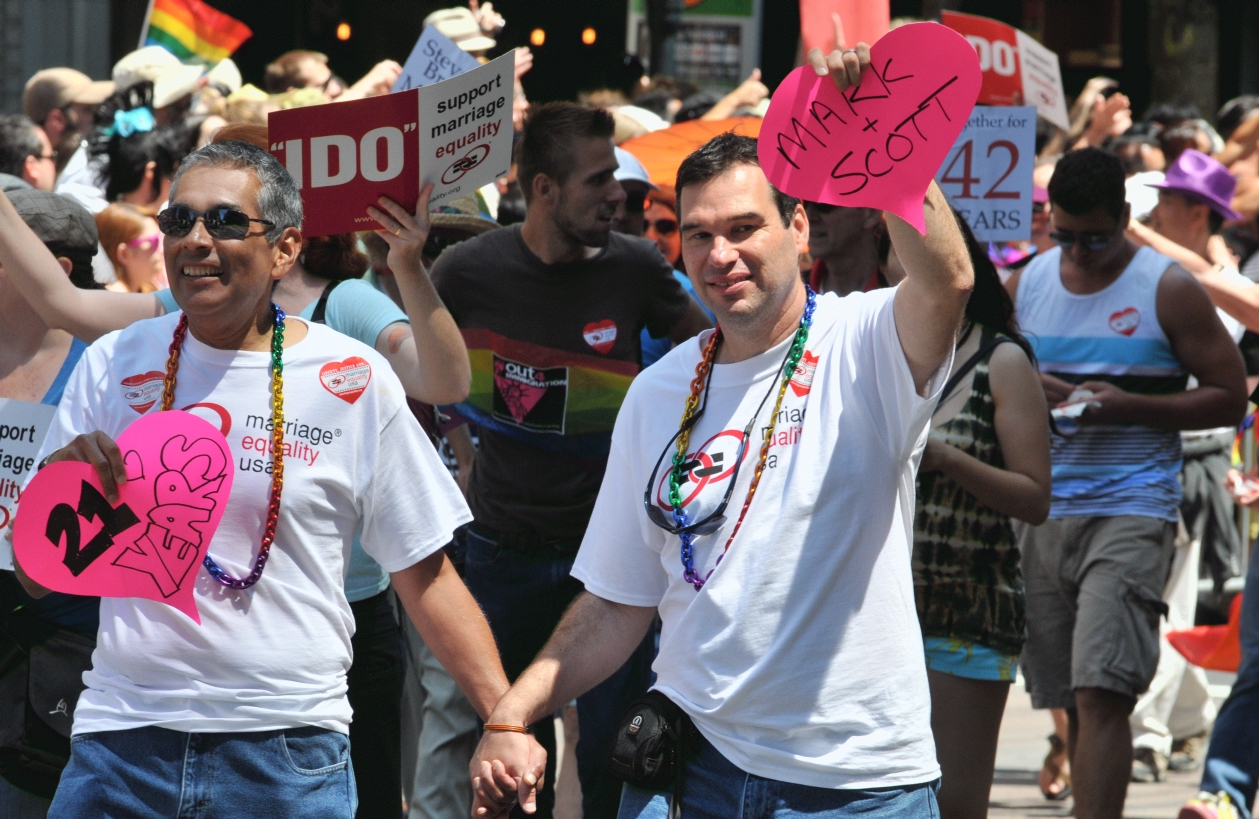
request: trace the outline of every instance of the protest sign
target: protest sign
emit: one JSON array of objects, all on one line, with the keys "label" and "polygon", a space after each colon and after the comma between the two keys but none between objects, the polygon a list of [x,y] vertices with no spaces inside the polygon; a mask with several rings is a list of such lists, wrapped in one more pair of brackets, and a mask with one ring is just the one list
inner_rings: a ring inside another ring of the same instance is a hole
[{"label": "protest sign", "polygon": [[[35,467],[35,457],[47,433],[56,410],[56,406],[0,398],[0,532],[7,528],[14,516],[23,493],[22,486]],[[0,535],[0,569],[9,570],[13,569],[11,547],[7,539]]]},{"label": "protest sign", "polygon": [[267,122],[272,154],[283,163],[301,191],[305,214],[303,232],[307,237],[376,229],[381,226],[365,212],[368,206],[376,206],[378,198],[385,195],[412,211],[419,196],[419,96],[415,90],[347,102],[290,109],[271,113]]},{"label": "protest sign", "polygon": [[784,192],[806,200],[844,206],[879,208],[896,214],[924,233],[923,198],[927,187],[966,122],[982,83],[976,52],[961,35],[935,23],[917,23],[896,28],[871,48],[871,66],[859,85],[840,94],[829,76],[819,77],[809,65],[796,69],[782,82],[774,95],[758,136],[758,156],[768,179]]},{"label": "protest sign", "polygon": [[479,67],[478,60],[430,25],[423,30],[391,91],[398,92],[433,84]]},{"label": "protest sign", "polygon": [[307,237],[379,229],[380,225],[366,213],[384,195],[413,212],[423,183],[436,183],[430,205],[469,193],[507,173],[511,162],[514,51],[489,63],[450,79],[421,88],[367,99],[271,112],[268,125],[271,153],[285,165],[301,192],[305,211],[303,232]]},{"label": "protest sign", "polygon": [[169,411],[145,415],[135,422],[116,440],[126,465],[127,481],[120,487],[118,503],[110,504],[92,465],[75,461],[60,461],[44,467],[27,486],[14,526],[14,549],[23,568],[33,580],[46,588],[72,594],[108,597],[138,597],[168,604],[201,623],[193,594],[196,576],[226,508],[235,469],[227,442],[217,428],[187,411]]},{"label": "protest sign", "polygon": [[1008,107],[976,106],[968,119],[965,127],[937,173],[936,179],[949,201],[963,216],[980,242],[1018,241],[1030,239],[1035,137],[1036,109],[1030,106]]},{"label": "protest sign", "polygon": [[965,36],[977,51],[984,80],[978,103],[994,105],[1035,105],[1040,116],[1064,130],[1070,128],[1058,59],[1056,54],[1022,31],[999,21],[979,16],[943,10],[941,16],[942,23]]},{"label": "protest sign", "polygon": [[510,167],[513,134],[512,111],[515,60],[513,50],[478,68],[421,90],[419,96],[421,132],[420,141],[420,185],[435,184],[429,203],[434,207],[442,201],[471,194],[478,188],[506,175]]}]

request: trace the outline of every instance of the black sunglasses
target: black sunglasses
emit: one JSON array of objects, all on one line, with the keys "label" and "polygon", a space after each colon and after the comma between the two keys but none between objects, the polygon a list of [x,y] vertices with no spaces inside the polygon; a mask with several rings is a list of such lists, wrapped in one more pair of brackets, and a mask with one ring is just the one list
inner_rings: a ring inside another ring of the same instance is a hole
[{"label": "black sunglasses", "polygon": [[669,236],[678,230],[678,222],[673,219],[659,219],[657,220],[645,220],[643,229],[645,234],[647,230],[654,228],[657,233],[663,236]]},{"label": "black sunglasses", "polygon": [[1048,237],[1063,248],[1068,248],[1078,243],[1089,251],[1099,251],[1110,245],[1115,238],[1114,234],[1084,232],[1080,233],[1066,230],[1059,230],[1048,233]]},{"label": "black sunglasses", "polygon": [[203,212],[199,212],[185,206],[175,206],[164,210],[157,215],[158,226],[163,234],[178,238],[189,235],[199,217],[203,220],[207,231],[213,238],[238,240],[244,238],[248,235],[250,223],[255,222],[274,227],[274,223],[268,220],[253,218],[238,210],[226,207],[213,208]]},{"label": "black sunglasses", "polygon": [[[644,506],[649,519],[654,524],[672,534],[690,533],[696,535],[710,534],[721,528],[726,520],[724,513],[731,499],[750,438],[767,400],[780,386],[777,382],[773,382],[743,431],[727,488],[719,505],[706,517],[694,523],[677,524],[673,517],[673,509],[663,509],[654,502],[652,497],[657,485],[657,479],[661,466],[674,448],[676,441],[683,432],[694,427],[705,411],[713,378],[710,371],[704,390],[702,403],[693,416],[671,438],[656,463],[644,493]],[[686,472],[694,468],[694,464],[684,463],[681,468]]]}]

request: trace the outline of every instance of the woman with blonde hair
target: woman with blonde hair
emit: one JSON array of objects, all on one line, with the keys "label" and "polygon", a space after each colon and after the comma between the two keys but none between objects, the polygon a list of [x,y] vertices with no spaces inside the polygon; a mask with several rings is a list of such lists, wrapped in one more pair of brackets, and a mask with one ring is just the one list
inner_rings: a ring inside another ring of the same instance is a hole
[{"label": "woman with blonde hair", "polygon": [[114,268],[117,280],[106,288],[118,292],[151,293],[168,287],[162,248],[162,237],[152,211],[122,202],[115,202],[96,214],[95,219],[100,242]]}]

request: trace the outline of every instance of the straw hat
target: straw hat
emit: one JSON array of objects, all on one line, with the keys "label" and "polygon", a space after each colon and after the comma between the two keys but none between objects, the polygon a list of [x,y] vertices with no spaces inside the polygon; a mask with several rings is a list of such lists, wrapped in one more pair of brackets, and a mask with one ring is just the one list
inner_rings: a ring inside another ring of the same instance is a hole
[{"label": "straw hat", "polygon": [[432,25],[442,34],[454,42],[464,51],[472,52],[488,50],[495,47],[497,41],[485,35],[471,10],[466,7],[454,7],[433,12],[424,19],[424,27]]},{"label": "straw hat", "polygon": [[163,47],[154,45],[135,50],[124,57],[113,67],[113,78],[118,91],[124,91],[144,81],[152,82],[154,87],[152,105],[154,109],[165,107],[190,94],[197,89],[202,73],[202,67],[185,65],[174,55]]}]

